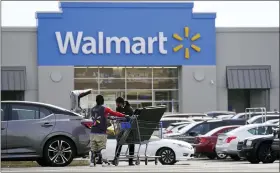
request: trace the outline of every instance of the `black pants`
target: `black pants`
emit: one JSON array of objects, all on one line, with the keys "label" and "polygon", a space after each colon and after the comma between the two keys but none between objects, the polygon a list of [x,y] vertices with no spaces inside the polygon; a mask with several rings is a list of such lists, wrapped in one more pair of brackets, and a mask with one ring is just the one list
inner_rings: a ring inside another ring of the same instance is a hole
[{"label": "black pants", "polygon": [[[129,150],[129,154],[130,156],[134,156],[135,145],[133,144],[129,144],[128,146]],[[115,150],[115,156],[118,157],[120,156],[121,148],[122,150],[122,145],[119,145],[118,142]],[[133,162],[133,158],[129,158],[129,163],[132,164]]]}]

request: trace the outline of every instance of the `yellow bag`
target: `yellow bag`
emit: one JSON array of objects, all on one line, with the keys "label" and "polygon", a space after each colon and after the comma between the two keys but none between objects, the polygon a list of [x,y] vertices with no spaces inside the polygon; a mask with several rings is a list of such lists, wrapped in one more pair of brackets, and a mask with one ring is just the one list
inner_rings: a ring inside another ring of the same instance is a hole
[{"label": "yellow bag", "polygon": [[111,126],[107,127],[107,132],[106,132],[108,135],[115,136],[119,134],[120,130],[120,129],[119,125],[113,122],[112,121]]}]

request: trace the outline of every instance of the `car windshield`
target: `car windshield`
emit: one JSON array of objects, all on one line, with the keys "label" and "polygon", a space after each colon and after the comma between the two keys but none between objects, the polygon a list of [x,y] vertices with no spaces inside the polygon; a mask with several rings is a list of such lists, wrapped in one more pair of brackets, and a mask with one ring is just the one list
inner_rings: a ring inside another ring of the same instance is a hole
[{"label": "car windshield", "polygon": [[195,122],[197,123],[192,123],[187,125],[183,128],[178,131],[178,133],[183,133],[187,132],[187,131],[195,126],[196,125],[201,123],[199,122]]},{"label": "car windshield", "polygon": [[167,127],[166,130],[169,131],[173,129],[173,128],[177,126],[174,125],[171,125]]}]

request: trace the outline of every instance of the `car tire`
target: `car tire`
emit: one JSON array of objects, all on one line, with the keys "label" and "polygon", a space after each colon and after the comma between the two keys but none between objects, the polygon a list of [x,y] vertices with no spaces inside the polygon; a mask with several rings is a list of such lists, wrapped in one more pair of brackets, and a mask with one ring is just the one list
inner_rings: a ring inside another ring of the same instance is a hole
[{"label": "car tire", "polygon": [[259,164],[260,160],[259,161],[258,157],[254,156],[247,156],[246,159],[248,161],[252,164]]},{"label": "car tire", "polygon": [[76,149],[73,143],[70,139],[63,137],[55,137],[57,138],[52,138],[46,142],[44,149],[43,154],[44,159],[47,164],[53,167],[63,167],[69,165],[73,160],[76,153]]},{"label": "car tire", "polygon": [[239,161],[241,158],[237,155],[230,155],[230,158],[234,160],[235,161]]},{"label": "car tire", "polygon": [[162,165],[174,165],[176,162],[176,156],[174,151],[170,148],[166,148],[168,147],[164,148],[163,148],[159,150],[160,151],[156,153],[158,153],[158,156],[160,156],[159,161]]},{"label": "car tire", "polygon": [[213,160],[218,156],[216,154],[208,154],[205,156],[211,160]]},{"label": "car tire", "polygon": [[277,156],[276,156],[277,154],[271,149],[271,145],[267,144],[262,144],[259,148],[258,153],[258,157],[261,162],[265,164],[269,163],[273,163],[276,160]]},{"label": "car tire", "polygon": [[47,161],[42,158],[40,158],[36,160],[37,164],[43,167],[46,167],[51,166],[47,163],[49,162],[45,162]]}]

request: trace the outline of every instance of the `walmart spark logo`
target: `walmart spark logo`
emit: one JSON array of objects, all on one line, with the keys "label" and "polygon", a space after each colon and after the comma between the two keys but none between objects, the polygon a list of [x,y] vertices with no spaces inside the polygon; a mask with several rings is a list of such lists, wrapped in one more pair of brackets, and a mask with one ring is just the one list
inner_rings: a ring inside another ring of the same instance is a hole
[{"label": "walmart spark logo", "polygon": [[[184,47],[183,44],[180,44],[173,48],[174,53],[175,52],[178,52],[180,50]],[[193,42],[197,40],[201,37],[199,33],[196,33],[195,35],[191,37],[191,41]],[[194,44],[190,44],[192,45],[190,47],[197,52],[200,52],[201,50],[202,49],[198,46]],[[185,34],[184,36],[187,40],[189,37],[189,29],[190,28],[186,27],[184,29],[184,34]],[[183,41],[183,38],[176,33],[174,35],[173,33],[173,38],[179,41]],[[185,58],[189,59],[190,57],[189,48],[185,48]]]}]

